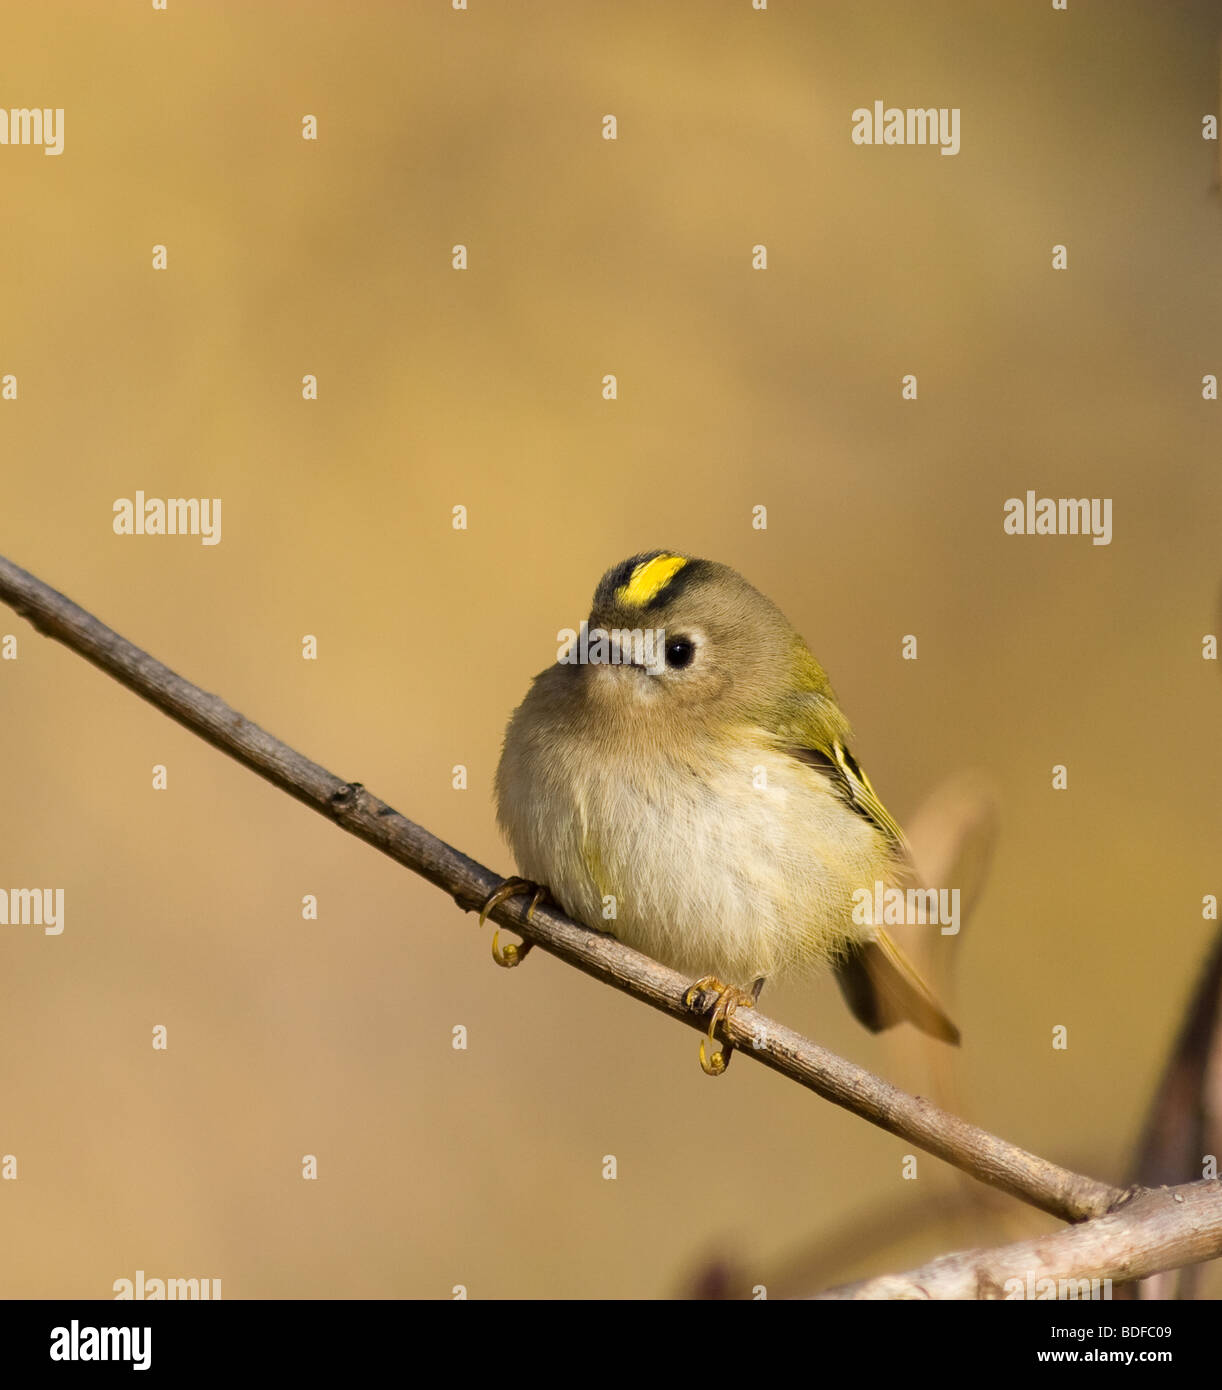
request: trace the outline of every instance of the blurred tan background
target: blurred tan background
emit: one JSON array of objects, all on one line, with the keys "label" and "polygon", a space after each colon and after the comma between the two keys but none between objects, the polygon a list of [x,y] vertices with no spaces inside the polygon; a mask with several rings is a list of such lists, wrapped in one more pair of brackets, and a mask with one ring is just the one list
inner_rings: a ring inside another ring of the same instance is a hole
[{"label": "blurred tan background", "polygon": [[[239,4],[99,5],[5,3],[3,105],[65,107],[64,155],[0,146],[0,374],[18,375],[19,399],[0,402],[0,549],[185,675],[495,869],[512,868],[494,823],[490,789],[505,720],[611,563],[658,545],[729,561],[778,601],[829,668],[875,784],[902,822],[950,775],[974,768],[995,788],[1002,826],[988,886],[941,979],[965,1043],[951,1059],[907,1029],[875,1041],[854,1023],[831,982],[770,990],[767,1013],[1044,1156],[1120,1182],[1211,932],[1200,901],[1219,890],[1219,680],[1201,654],[1222,573],[1221,405],[1201,400],[1201,376],[1222,371],[1218,146],[1201,140],[1201,116],[1218,112],[1218,11],[1212,3],[928,4],[564,3]],[[0,1295],[109,1297],[119,1277],[221,1277],[225,1297],[470,1296],[675,1296],[720,1263],[729,1293],[899,1269],[940,1251],[1054,1228],[1017,1204],[963,1205],[964,1183],[931,1157],[901,1181],[905,1145],[743,1059],[716,1083],[699,1073],[696,1035],[539,953],[510,974],[448,898],[240,769],[3,608],[20,659],[0,664],[0,884],[65,888],[65,933],[0,927],[0,1153],[18,1156],[19,1180],[0,1183]],[[962,108],[962,152],[853,146],[850,112],[874,102]],[[1003,536],[1002,502],[1026,492],[1114,499],[1113,542]],[[113,535],[112,505],[135,494],[223,498],[223,543]]]}]

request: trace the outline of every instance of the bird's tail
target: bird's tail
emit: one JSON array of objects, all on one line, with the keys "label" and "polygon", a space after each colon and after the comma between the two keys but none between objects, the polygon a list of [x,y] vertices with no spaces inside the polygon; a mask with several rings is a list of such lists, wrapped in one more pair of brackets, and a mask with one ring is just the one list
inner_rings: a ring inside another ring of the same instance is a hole
[{"label": "bird's tail", "polygon": [[869,1031],[878,1032],[907,1020],[930,1036],[954,1045],[960,1043],[960,1034],[905,954],[885,931],[879,930],[876,939],[861,944],[836,967],[837,981],[853,1014]]}]

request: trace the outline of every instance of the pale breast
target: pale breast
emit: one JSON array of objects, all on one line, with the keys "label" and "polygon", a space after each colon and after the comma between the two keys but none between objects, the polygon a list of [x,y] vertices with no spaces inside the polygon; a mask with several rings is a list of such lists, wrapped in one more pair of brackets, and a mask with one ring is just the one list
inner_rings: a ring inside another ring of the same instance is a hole
[{"label": "pale breast", "polygon": [[709,973],[745,987],[756,977],[830,962],[856,937],[851,920],[852,892],[884,875],[888,852],[877,831],[843,803],[819,773],[760,741],[680,759],[663,749],[618,759],[607,745],[593,752],[583,742],[552,739],[546,756],[511,729],[498,777],[500,817],[523,875],[547,884],[567,913],[694,977]]}]

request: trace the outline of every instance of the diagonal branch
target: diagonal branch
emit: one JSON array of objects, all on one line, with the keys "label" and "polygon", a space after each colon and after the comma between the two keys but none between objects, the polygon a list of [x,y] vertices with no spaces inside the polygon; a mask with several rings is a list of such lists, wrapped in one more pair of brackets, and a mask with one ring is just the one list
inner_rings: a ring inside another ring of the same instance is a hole
[{"label": "diagonal branch", "polygon": [[[267,733],[220,699],[187,681],[35,577],[0,556],[0,596],[45,634],[71,648],[172,718],[259,775],[449,893],[465,911],[476,909],[503,881],[498,876],[406,818],[354,782],[343,781]],[[725,1038],[770,1068],[980,1180],[1069,1222],[1100,1216],[1125,1197],[1122,1190],[1072,1172],[1006,1142],[889,1083],[754,1011],[734,1013],[723,1029]],[[491,918],[584,972],[697,1029],[706,1025],[682,1000],[691,981],[610,937],[580,926],[553,909],[539,906],[528,923],[524,899],[515,897],[492,911]]]},{"label": "diagonal branch", "polygon": [[942,1256],[919,1268],[900,1274],[882,1276],[830,1290],[817,1296],[822,1299],[882,1300],[910,1299],[1091,1298],[1101,1294],[1082,1289],[1078,1281],[1111,1280],[1117,1283],[1139,1279],[1160,1271],[1205,1261],[1222,1255],[1222,1181],[1206,1180],[1173,1188],[1141,1189],[1107,1215],[1070,1229],[992,1249],[969,1250]]}]

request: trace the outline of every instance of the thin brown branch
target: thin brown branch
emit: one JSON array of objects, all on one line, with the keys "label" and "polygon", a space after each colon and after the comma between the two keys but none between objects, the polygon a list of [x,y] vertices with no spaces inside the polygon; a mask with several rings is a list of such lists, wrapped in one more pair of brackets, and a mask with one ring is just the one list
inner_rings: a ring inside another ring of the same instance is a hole
[{"label": "thin brown branch", "polygon": [[[65,644],[172,718],[259,775],[449,893],[465,911],[478,907],[503,880],[397,812],[355,782],[343,781],[279,741],[218,698],[191,684],[35,577],[0,556],[0,596],[45,634]],[[755,1011],[739,1010],[723,1029],[727,1040],[772,1069],[982,1181],[1071,1223],[1099,1216],[1123,1198],[1122,1190],[1067,1170],[1008,1143],[894,1086]],[[586,973],[694,1027],[704,1028],[704,1019],[683,1004],[689,980],[612,938],[574,923],[557,911],[540,906],[527,923],[525,899],[518,897],[495,909],[493,919]]]},{"label": "thin brown branch", "polygon": [[[1044,1236],[991,1249],[971,1250],[945,1255],[906,1273],[879,1277],[824,1292],[818,1298],[863,1300],[930,1299],[1081,1298],[1102,1295],[1104,1279],[1116,1283],[1143,1278],[1160,1271],[1206,1261],[1222,1255],[1222,1180],[1208,1180],[1172,1188],[1140,1190],[1106,1216]],[[1100,1280],[1100,1288],[1093,1295],[1076,1282]]]}]

